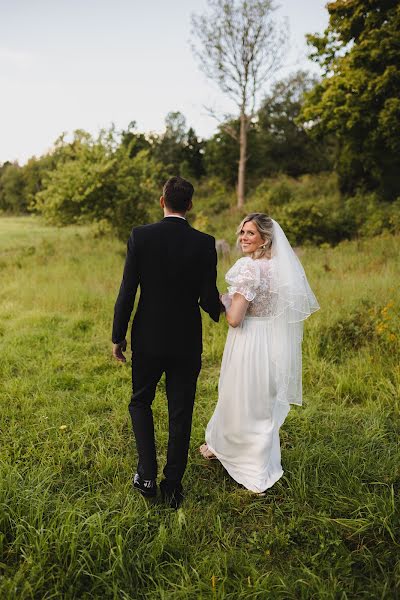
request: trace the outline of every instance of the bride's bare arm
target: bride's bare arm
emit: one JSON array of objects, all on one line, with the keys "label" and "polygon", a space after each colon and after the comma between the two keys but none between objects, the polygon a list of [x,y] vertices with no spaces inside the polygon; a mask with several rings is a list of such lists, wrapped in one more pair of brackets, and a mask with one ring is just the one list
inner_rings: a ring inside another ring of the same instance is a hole
[{"label": "bride's bare arm", "polygon": [[242,294],[235,293],[232,299],[231,305],[227,308],[226,313],[226,318],[229,324],[233,327],[238,327],[242,322],[247,310],[249,302]]}]

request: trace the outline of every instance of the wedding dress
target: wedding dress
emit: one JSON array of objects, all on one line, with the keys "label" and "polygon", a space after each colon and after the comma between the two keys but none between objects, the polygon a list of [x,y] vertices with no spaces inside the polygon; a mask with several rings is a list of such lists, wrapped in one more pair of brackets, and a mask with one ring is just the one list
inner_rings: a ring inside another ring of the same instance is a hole
[{"label": "wedding dress", "polygon": [[218,459],[234,480],[256,493],[260,493],[271,487],[282,475],[279,431],[290,409],[290,403],[301,404],[301,351],[303,320],[320,307],[308,284],[303,268],[290,246],[280,226],[274,220],[274,237],[271,259],[240,258],[226,274],[229,296],[239,293],[249,301],[247,312],[241,325],[236,328],[229,326],[221,367],[218,389],[218,401],[213,415],[207,426],[205,438],[208,448]]}]

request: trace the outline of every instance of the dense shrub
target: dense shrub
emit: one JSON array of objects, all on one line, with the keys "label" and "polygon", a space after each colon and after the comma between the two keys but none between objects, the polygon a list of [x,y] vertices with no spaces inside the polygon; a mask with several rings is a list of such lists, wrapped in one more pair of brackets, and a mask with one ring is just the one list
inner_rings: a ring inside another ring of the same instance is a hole
[{"label": "dense shrub", "polygon": [[365,195],[359,194],[354,197],[347,199],[344,204],[344,210],[348,221],[352,230],[357,232],[360,236],[367,237],[377,235],[385,231],[392,233],[398,233],[400,230],[400,198],[393,203],[380,201],[376,194]]},{"label": "dense shrub", "polygon": [[375,332],[374,322],[371,313],[371,305],[365,302],[355,308],[351,313],[340,319],[331,325],[323,328],[319,335],[319,355],[328,358],[338,360],[347,352],[357,350],[373,339]]},{"label": "dense shrub", "polygon": [[335,244],[342,240],[351,236],[351,232],[346,227],[341,218],[340,205],[337,199],[325,199],[324,201],[304,200],[294,201],[272,212],[276,220],[278,220],[292,244],[297,246],[308,242],[315,244],[319,244],[324,243]]},{"label": "dense shrub", "polygon": [[319,333],[318,355],[335,362],[339,362],[349,354],[370,343],[375,343],[380,346],[381,350],[390,349],[398,339],[400,331],[400,324],[398,316],[398,311],[394,310],[394,302],[390,301],[384,305],[377,305],[367,301],[362,301],[348,315],[323,328]]},{"label": "dense shrub", "polygon": [[297,245],[309,242],[315,244],[326,243],[335,244],[344,239],[352,237],[351,225],[345,225],[343,211],[343,203],[338,188],[335,174],[329,173],[312,176],[306,176],[296,179],[283,175],[278,178],[264,180],[254,191],[245,207],[247,212],[265,212],[278,221],[284,229],[292,244]]},{"label": "dense shrub", "polygon": [[219,214],[225,210],[229,209],[234,196],[226,185],[219,179],[215,177],[211,177],[203,180],[196,186],[194,198],[194,207],[200,206],[202,211],[210,215],[215,214]]},{"label": "dense shrub", "polygon": [[58,149],[60,158],[55,169],[47,174],[44,184],[44,189],[35,196],[33,208],[42,214],[50,223],[62,225],[78,222],[107,222],[118,234],[122,239],[126,239],[132,227],[147,220],[149,207],[154,203],[165,175],[163,171],[163,167],[150,158],[146,150],[139,151],[132,159],[129,154],[129,149],[115,144],[115,140],[112,132],[101,132],[99,139],[95,140],[86,132],[76,132],[74,142]]},{"label": "dense shrub", "polygon": [[[314,175],[307,175],[297,179],[282,175],[277,178],[264,180],[250,195],[243,211],[239,213],[233,208],[234,201],[233,194],[215,179],[209,182],[206,194],[202,185],[199,192],[201,209],[208,217],[215,216],[209,221],[218,237],[230,239],[230,232],[226,228],[232,228],[248,212],[265,212],[278,221],[284,229],[293,245],[328,243],[333,246],[345,239],[378,235],[384,232],[395,233],[400,232],[400,199],[393,203],[383,202],[374,194],[365,195],[359,194],[351,198],[345,198],[340,194],[336,175],[332,173]],[[228,201],[230,206],[229,210],[222,209]],[[196,210],[198,196],[195,197]]]},{"label": "dense shrub", "polygon": [[271,186],[271,181],[267,179],[259,184],[251,198],[251,201],[256,202],[263,202],[266,206],[271,207],[281,206],[290,202],[296,195],[294,180],[285,176],[281,176],[277,181],[273,181]]}]

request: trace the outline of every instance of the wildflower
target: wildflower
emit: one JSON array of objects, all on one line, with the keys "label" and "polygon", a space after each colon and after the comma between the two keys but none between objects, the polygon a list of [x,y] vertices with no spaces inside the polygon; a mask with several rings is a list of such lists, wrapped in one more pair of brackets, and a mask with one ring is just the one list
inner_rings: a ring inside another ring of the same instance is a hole
[{"label": "wildflower", "polygon": [[64,431],[67,429],[67,425],[61,425],[59,428],[59,430]]}]

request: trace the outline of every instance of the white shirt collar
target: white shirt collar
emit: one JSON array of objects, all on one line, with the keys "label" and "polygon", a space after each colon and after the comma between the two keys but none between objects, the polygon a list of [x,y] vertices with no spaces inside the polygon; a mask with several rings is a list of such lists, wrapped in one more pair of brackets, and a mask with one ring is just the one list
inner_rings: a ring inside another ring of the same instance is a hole
[{"label": "white shirt collar", "polygon": [[186,217],[183,216],[179,214],[171,213],[167,215],[166,214],[164,218],[173,217],[181,218],[182,219],[186,220]]}]

